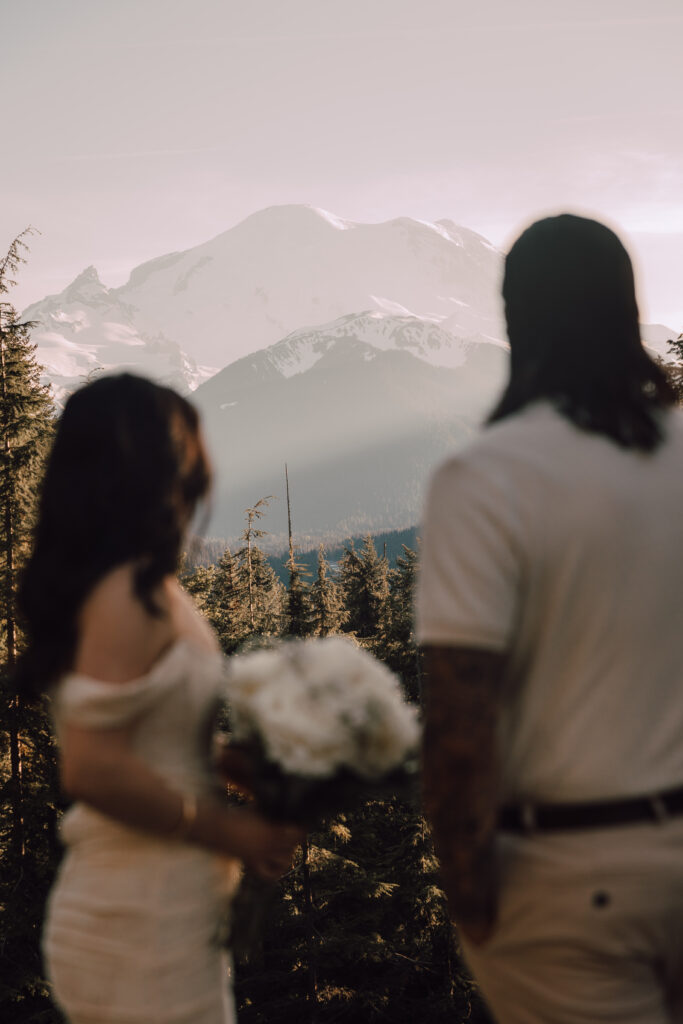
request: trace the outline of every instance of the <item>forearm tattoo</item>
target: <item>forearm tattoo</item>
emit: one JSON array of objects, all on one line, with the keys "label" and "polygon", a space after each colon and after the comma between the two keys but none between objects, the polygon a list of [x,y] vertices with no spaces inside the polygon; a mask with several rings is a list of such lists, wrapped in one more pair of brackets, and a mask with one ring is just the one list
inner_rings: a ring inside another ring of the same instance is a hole
[{"label": "forearm tattoo", "polygon": [[441,862],[442,877],[454,918],[484,920],[494,912],[495,896],[494,840],[498,797],[499,773],[497,729],[500,684],[505,662],[504,654],[485,650],[428,645],[425,649],[426,697],[423,750],[424,794],[426,813],[432,824],[436,849]]}]

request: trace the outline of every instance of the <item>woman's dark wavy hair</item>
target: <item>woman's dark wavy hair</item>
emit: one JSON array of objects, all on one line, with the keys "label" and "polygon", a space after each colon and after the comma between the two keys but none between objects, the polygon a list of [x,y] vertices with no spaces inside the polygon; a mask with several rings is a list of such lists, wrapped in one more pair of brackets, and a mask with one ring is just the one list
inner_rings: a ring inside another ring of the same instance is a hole
[{"label": "woman's dark wavy hair", "polygon": [[623,245],[611,230],[596,221],[568,214],[542,219],[528,228],[513,245],[506,259],[503,292],[511,353],[509,383],[487,422],[501,421],[539,398],[549,400],[565,417],[584,430],[602,434],[624,447],[651,451],[662,440],[661,410],[676,403],[674,393],[663,371],[647,354],[641,343],[632,263]]},{"label": "woman's dark wavy hair", "polygon": [[162,579],[176,570],[185,528],[199,500],[207,494],[210,484],[210,471],[200,436],[198,414],[188,402],[172,390],[128,373],[99,378],[71,395],[63,411],[45,473],[32,553],[21,580],[18,603],[29,643],[17,671],[17,689],[27,697],[38,695],[72,666],[77,636],[77,617],[87,595],[110,570],[125,563],[134,563],[134,591],[151,614],[160,614],[152,595]]}]

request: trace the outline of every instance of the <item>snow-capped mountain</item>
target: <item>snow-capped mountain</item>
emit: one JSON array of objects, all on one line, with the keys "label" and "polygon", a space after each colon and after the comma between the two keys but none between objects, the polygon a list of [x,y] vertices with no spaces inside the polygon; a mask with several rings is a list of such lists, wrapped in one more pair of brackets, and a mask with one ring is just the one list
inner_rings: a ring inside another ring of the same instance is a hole
[{"label": "snow-capped mountain", "polygon": [[303,328],[252,357],[269,364],[285,377],[306,372],[338,341],[358,340],[380,351],[396,350],[407,352],[435,366],[453,368],[463,365],[474,347],[479,344],[490,344],[507,349],[506,345],[482,334],[473,334],[463,337],[444,329],[439,323],[414,316],[398,315],[370,310],[341,317],[331,323],[312,328]]},{"label": "snow-capped mountain", "polygon": [[[297,537],[315,541],[324,536],[337,538],[379,529],[402,528],[418,522],[428,473],[441,458],[464,443],[478,428],[504,384],[508,363],[507,345],[480,336],[457,337],[433,321],[402,315],[368,311],[338,318],[328,325],[298,330],[277,343],[234,362],[199,388],[192,397],[201,409],[217,473],[211,533],[234,538],[241,532],[243,510],[266,494],[283,499],[284,465],[288,463]],[[273,502],[265,526],[282,544],[287,527],[284,500]],[[642,335],[649,340],[671,331],[645,328]]]},{"label": "snow-capped mountain", "polygon": [[[220,367],[277,341],[299,328],[328,322],[352,312],[374,310],[438,320],[450,318],[449,328],[457,333],[484,333],[503,338],[498,292],[502,255],[480,236],[450,224],[430,224],[403,218],[380,224],[357,224],[307,206],[285,206],[265,209],[201,246],[139,266],[117,294],[135,311],[136,323],[146,332],[161,330],[199,361]],[[467,325],[465,332],[456,330],[460,321]]]},{"label": "snow-capped mountain", "polygon": [[97,363],[106,366],[132,361],[142,369],[147,360],[154,377],[178,373],[188,388],[202,379],[202,366],[221,368],[302,328],[323,324],[363,310],[425,319],[458,336],[478,335],[499,340],[505,338],[498,295],[502,255],[482,237],[447,220],[433,224],[402,218],[379,224],[357,224],[307,206],[282,206],[263,210],[200,246],[149,261],[133,270],[127,283],[118,289],[105,288],[91,267],[60,295],[49,297],[26,310],[24,315],[40,322],[34,333],[41,359],[59,382],[81,375]]},{"label": "snow-capped mountain", "polygon": [[56,398],[60,403],[76,387],[95,372],[128,369],[167,383],[183,392],[192,390],[216,371],[212,368],[200,367],[159,329],[156,333],[144,333],[136,326],[133,311],[112,291],[102,284],[94,267],[89,267],[59,295],[49,297],[25,309],[23,318],[37,323],[31,337],[38,345],[38,360],[45,367],[47,379],[52,383]]},{"label": "snow-capped mountain", "polygon": [[470,431],[500,384],[507,360],[498,294],[502,255],[482,237],[448,221],[429,224],[403,217],[383,224],[357,224],[309,207],[293,206],[263,210],[203,245],[137,266],[124,286],[109,290],[91,267],[59,295],[49,297],[25,311],[24,316],[38,322],[32,338],[60,396],[96,369],[128,367],[187,390],[201,383],[204,364],[225,368],[194,391],[203,413],[218,477],[211,532],[229,536],[240,532],[242,510],[265,493],[277,493],[285,460],[297,480],[297,527],[315,533],[411,523],[417,517],[425,476],[435,459]]},{"label": "snow-capped mountain", "polygon": [[[343,536],[368,530],[404,527],[418,521],[426,477],[436,461],[474,432],[504,381],[508,354],[502,343],[457,339],[429,321],[372,312],[341,318],[324,327],[298,331],[272,346],[236,361],[197,389],[192,398],[201,410],[218,483],[212,504],[211,533],[234,538],[241,531],[243,510],[264,495],[283,496],[284,464],[289,464],[297,537]],[[283,501],[272,504],[266,528],[282,541],[287,526]]]},{"label": "snow-capped mountain", "polygon": [[[22,315],[38,322],[32,336],[59,398],[97,369],[131,368],[193,393],[203,413],[218,477],[211,532],[225,536],[240,534],[242,510],[265,494],[280,494],[284,462],[289,464],[295,500],[297,530],[315,535],[407,526],[417,521],[427,474],[436,461],[473,432],[503,383],[508,359],[499,293],[503,255],[477,234],[445,220],[430,224],[404,217],[381,224],[358,224],[304,205],[265,209],[202,245],[137,266],[123,287],[108,289],[90,267],[62,292],[30,307]],[[643,328],[644,341],[661,352],[671,330],[655,325]]]}]

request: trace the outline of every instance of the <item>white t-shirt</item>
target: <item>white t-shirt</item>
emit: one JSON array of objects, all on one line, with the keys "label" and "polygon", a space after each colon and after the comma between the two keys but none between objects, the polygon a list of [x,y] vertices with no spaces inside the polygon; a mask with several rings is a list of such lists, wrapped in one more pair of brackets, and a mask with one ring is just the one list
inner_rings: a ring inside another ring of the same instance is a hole
[{"label": "white t-shirt", "polygon": [[469,448],[449,459],[434,474],[427,499],[417,602],[417,629],[420,643],[484,648],[508,652],[500,736],[503,766],[503,799],[531,799],[554,802],[617,798],[683,784],[683,416],[676,410],[665,417],[666,439],[652,454],[623,449],[605,437],[581,431],[545,403],[537,403],[520,413],[487,428]]}]

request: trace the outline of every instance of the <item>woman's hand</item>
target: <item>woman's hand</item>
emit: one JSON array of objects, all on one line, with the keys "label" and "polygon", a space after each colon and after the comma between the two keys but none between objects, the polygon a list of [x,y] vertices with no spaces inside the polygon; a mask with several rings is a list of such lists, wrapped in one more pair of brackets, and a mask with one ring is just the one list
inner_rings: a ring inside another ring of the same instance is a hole
[{"label": "woman's hand", "polygon": [[271,823],[255,811],[247,807],[237,807],[226,810],[222,817],[223,852],[229,856],[241,859],[249,870],[266,879],[277,879],[289,868],[295,847],[302,842],[305,836],[305,830],[298,826]]},{"label": "woman's hand", "polygon": [[241,860],[256,874],[269,879],[276,879],[289,868],[294,848],[304,839],[305,831],[297,826],[274,824],[248,807],[226,807],[224,802],[208,797],[200,797],[188,828],[179,833],[183,812],[183,794],[172,788],[131,749],[128,727],[115,730],[90,730],[67,724],[63,736],[62,778],[66,791],[74,798],[123,823],[172,842],[183,841],[192,843],[226,856]]}]

